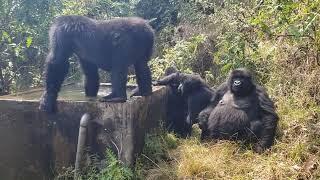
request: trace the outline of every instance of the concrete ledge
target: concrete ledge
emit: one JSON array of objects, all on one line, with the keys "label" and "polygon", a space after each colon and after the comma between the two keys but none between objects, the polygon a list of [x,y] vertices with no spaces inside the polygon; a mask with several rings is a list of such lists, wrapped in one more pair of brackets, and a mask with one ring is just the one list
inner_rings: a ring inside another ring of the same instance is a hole
[{"label": "concrete ledge", "polygon": [[[49,115],[38,111],[39,99],[19,98],[15,96],[4,96],[0,97],[0,136],[3,140],[0,144],[0,177],[7,180],[26,179],[38,180],[51,179],[55,173],[60,171],[64,167],[68,167],[73,166],[75,161],[80,119],[84,113],[89,113],[92,118],[93,124],[88,135],[89,138],[87,143],[90,147],[90,151],[97,153],[102,157],[107,147],[112,149],[119,157],[124,162],[129,165],[133,163],[137,154],[140,153],[143,147],[145,134],[150,128],[158,126],[159,119],[165,119],[165,106],[167,94],[167,88],[163,87],[154,87],[153,95],[146,97],[135,97],[130,99],[125,103],[101,103],[96,101],[80,100],[58,100],[58,113],[54,115]],[[37,93],[36,90],[30,93]]]}]

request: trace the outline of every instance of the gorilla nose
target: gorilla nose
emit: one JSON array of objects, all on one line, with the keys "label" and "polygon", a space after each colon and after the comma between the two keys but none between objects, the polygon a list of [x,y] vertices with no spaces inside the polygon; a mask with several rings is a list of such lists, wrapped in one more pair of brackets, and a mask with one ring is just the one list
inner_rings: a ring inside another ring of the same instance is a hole
[{"label": "gorilla nose", "polygon": [[234,83],[235,86],[240,86],[241,85],[241,81],[239,80],[235,80]]}]

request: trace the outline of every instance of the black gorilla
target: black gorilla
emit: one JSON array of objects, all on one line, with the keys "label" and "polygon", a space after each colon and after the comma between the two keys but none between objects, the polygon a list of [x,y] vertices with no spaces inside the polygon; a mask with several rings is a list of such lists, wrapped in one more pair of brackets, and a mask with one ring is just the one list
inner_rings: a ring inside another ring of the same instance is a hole
[{"label": "black gorilla", "polygon": [[[177,72],[167,76],[157,81],[156,85],[170,85],[174,89],[176,98],[181,98],[178,100],[169,100],[168,108],[172,111],[172,117],[168,117],[174,122],[175,126],[183,136],[191,135],[192,127],[193,124],[198,122],[197,118],[199,114],[204,108],[208,106],[212,97],[214,92],[204,81],[199,75],[187,74]],[[181,117],[183,111],[184,115],[183,120],[179,119],[175,119],[175,113],[179,113],[179,117]]]},{"label": "black gorilla", "polygon": [[147,63],[152,55],[154,40],[154,31],[145,20],[138,18],[121,18],[105,21],[98,21],[82,16],[75,16],[61,16],[57,18],[51,27],[49,32],[50,44],[50,51],[46,59],[45,82],[45,90],[40,102],[39,108],[47,112],[56,112],[56,99],[62,83],[68,71],[69,64],[68,59],[73,53],[79,57],[82,68],[85,75],[85,92],[86,96],[96,97],[99,87],[99,81],[98,68],[111,72],[112,93],[102,98],[101,101],[116,102],[125,102],[127,98],[126,92],[126,88],[128,69],[128,65],[134,65],[136,74],[138,87],[134,95],[139,95],[146,96],[152,94],[151,73]]},{"label": "black gorilla", "polygon": [[210,106],[209,106],[198,115],[200,120],[199,125],[202,130],[202,139],[208,138],[221,139],[242,139],[249,140],[249,142],[255,142],[254,151],[261,152],[273,144],[274,138],[278,120],[278,117],[275,111],[274,105],[264,89],[260,86],[255,84],[252,79],[252,76],[248,70],[244,69],[237,69],[232,71],[229,77],[228,81],[219,86],[214,97],[212,98]]},{"label": "black gorilla", "polygon": [[[166,106],[166,115],[167,117],[165,123],[166,129],[171,132],[171,131],[176,133],[177,134],[182,137],[186,137],[187,133],[185,132],[186,124],[185,119],[187,115],[187,106],[186,101],[182,96],[178,89],[178,88],[180,84],[178,83],[168,83],[170,84],[165,84],[167,85],[169,89]],[[178,71],[175,67],[170,67],[166,69],[165,73],[165,77],[166,77],[174,73],[177,73]]]}]

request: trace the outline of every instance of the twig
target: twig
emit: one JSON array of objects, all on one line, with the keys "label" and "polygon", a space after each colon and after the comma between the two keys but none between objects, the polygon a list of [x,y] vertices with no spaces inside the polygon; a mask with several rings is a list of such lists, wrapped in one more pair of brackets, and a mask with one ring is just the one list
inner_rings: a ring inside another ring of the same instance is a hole
[{"label": "twig", "polygon": [[148,157],[144,154],[141,155],[143,156],[153,163],[155,165],[160,169],[161,169],[161,167]]},{"label": "twig", "polygon": [[111,139],[111,143],[116,147],[118,154],[118,159],[120,156],[120,151],[116,143],[112,140]]}]

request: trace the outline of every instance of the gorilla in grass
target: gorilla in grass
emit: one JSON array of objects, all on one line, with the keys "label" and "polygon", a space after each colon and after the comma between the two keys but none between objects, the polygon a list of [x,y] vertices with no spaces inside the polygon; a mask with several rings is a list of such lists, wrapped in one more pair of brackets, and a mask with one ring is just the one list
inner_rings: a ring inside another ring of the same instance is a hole
[{"label": "gorilla in grass", "polygon": [[[169,102],[167,108],[168,106],[169,111],[172,111],[172,116],[167,117],[174,122],[176,128],[184,137],[189,135],[190,137],[192,130],[192,125],[198,122],[197,118],[199,114],[204,108],[208,106],[212,97],[214,92],[204,81],[199,75],[187,74],[176,72],[164,77],[156,82],[156,85],[170,85],[176,91],[177,91],[175,96],[177,96],[181,99],[178,101],[171,102],[170,96],[168,99]],[[176,113],[180,114],[184,113],[183,120],[179,119],[175,119]]]},{"label": "gorilla in grass", "polygon": [[274,104],[264,89],[261,86],[254,84],[251,73],[245,69],[237,69],[232,71],[229,77],[228,81],[219,86],[214,97],[213,97],[209,106],[199,114],[199,125],[202,130],[202,139],[206,139],[210,138],[217,139],[233,139],[246,140],[255,143],[254,150],[259,153],[272,146],[274,140],[278,119],[278,115],[276,114]]},{"label": "gorilla in grass", "polygon": [[68,59],[72,54],[76,54],[78,57],[85,76],[85,95],[89,97],[96,97],[99,87],[99,82],[98,67],[106,71],[111,71],[112,92],[108,95],[102,98],[101,101],[110,102],[125,102],[127,98],[126,91],[126,87],[128,71],[128,66],[134,65],[136,74],[138,87],[134,95],[139,96],[147,96],[152,93],[151,74],[150,70],[147,64],[152,54],[154,42],[154,30],[149,26],[148,22],[140,18],[120,18],[104,21],[99,21],[82,16],[70,15],[72,16],[61,16],[56,18],[49,31],[50,44],[50,50],[46,60],[45,77],[45,90],[41,98],[39,109],[51,113],[57,112],[56,101],[62,83],[68,71],[69,64]]}]

